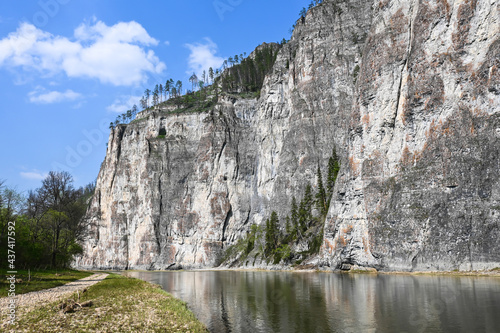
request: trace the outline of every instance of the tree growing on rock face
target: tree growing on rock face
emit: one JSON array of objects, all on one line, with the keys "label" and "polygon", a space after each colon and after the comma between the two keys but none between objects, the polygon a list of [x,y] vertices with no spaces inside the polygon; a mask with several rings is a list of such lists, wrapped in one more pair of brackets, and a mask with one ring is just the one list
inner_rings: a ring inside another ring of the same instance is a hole
[{"label": "tree growing on rock face", "polygon": [[182,85],[183,87],[182,81],[178,80],[176,83],[177,94],[180,96],[181,94],[182,96]]},{"label": "tree growing on rock face", "polygon": [[198,82],[198,78],[194,72],[189,79],[190,83],[191,81],[192,87],[192,91],[194,92]]},{"label": "tree growing on rock face", "polygon": [[317,171],[317,175],[318,191],[316,194],[316,207],[322,216],[326,216],[328,207],[327,199],[327,195],[323,184],[321,172],[319,165],[318,166]]},{"label": "tree growing on rock face", "polygon": [[270,218],[266,220],[265,249],[265,254],[267,257],[272,255],[277,248],[279,243],[279,228],[278,230],[279,221],[277,213],[273,211]]},{"label": "tree growing on rock face", "polygon": [[332,154],[332,155],[329,159],[328,165],[327,184],[326,182],[327,194],[328,198],[331,198],[333,191],[334,186],[340,169],[340,165],[338,159],[335,149],[333,149]]},{"label": "tree growing on rock face", "polygon": [[149,99],[151,94],[151,90],[150,89],[146,89],[144,93],[144,97],[145,101],[146,109],[149,108]]},{"label": "tree growing on rock face", "polygon": [[210,81],[210,83],[213,83],[214,81],[214,71],[212,67],[210,67],[209,70],[208,74]]},{"label": "tree growing on rock face", "polygon": [[157,83],[153,91],[153,106],[156,106],[158,104],[159,100],[159,87]]},{"label": "tree growing on rock face", "polygon": [[301,202],[300,201],[299,214],[299,224],[302,231],[306,231],[312,219],[312,207],[314,202],[312,192],[311,184],[307,184],[305,192]]}]

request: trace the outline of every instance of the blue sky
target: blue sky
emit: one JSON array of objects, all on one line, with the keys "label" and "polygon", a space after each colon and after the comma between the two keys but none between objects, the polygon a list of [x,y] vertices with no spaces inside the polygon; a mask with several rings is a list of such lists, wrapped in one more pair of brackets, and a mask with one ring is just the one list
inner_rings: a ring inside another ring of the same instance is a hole
[{"label": "blue sky", "polygon": [[146,88],[152,89],[156,83],[163,83],[169,78],[184,81],[184,87],[189,87],[188,79],[191,73],[219,64],[224,59],[236,54],[249,53],[262,42],[276,42],[289,37],[289,29],[298,17],[299,10],[310,2],[299,0],[264,1],[258,0],[136,1],[100,0],[42,0],[38,1],[1,1],[0,6],[0,111],[1,118],[0,145],[2,156],[0,176],[10,186],[25,191],[39,187],[44,176],[51,170],[66,170],[72,174],[78,187],[95,180],[104,157],[109,133],[108,125],[120,113],[130,108],[140,97]]}]

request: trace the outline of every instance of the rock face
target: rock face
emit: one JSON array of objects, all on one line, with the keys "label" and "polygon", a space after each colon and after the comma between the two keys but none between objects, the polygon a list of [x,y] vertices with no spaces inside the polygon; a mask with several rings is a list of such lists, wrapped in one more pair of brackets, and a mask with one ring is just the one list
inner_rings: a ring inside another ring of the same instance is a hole
[{"label": "rock face", "polygon": [[[223,250],[245,234],[253,223],[261,224],[275,209],[281,218],[288,213],[292,196],[300,197],[307,182],[315,185],[318,164],[325,173],[328,158],[334,148],[341,157],[342,165],[324,228],[324,241],[320,253],[312,262],[320,266],[338,268],[348,264],[388,270],[475,269],[500,266],[500,21],[497,1],[491,0],[452,0],[323,1],[298,21],[292,38],[280,51],[272,72],[267,77],[258,100],[223,97],[211,112],[195,114],[175,114],[157,111],[143,112],[132,124],[119,126],[111,131],[106,158],[99,173],[95,194],[87,214],[90,224],[84,255],[76,260],[75,266],[85,268],[117,268],[162,269],[174,266],[208,267],[217,265]],[[158,136],[163,128],[166,137]]]}]

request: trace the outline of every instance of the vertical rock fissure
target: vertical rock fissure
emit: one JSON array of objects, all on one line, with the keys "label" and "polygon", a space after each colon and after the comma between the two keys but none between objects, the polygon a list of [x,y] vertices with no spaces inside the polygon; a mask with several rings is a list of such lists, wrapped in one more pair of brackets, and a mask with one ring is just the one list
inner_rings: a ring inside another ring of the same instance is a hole
[{"label": "vertical rock fissure", "polygon": [[413,11],[414,11],[413,0],[410,4],[409,12],[408,35],[409,33],[406,54],[406,56],[403,63],[401,68],[398,88],[397,92],[396,107],[396,111],[392,120],[391,126],[394,132],[397,116],[401,112],[400,107],[400,103],[402,86],[403,78],[405,71],[408,71],[408,62],[411,53],[413,40],[413,22],[414,24]]},{"label": "vertical rock fissure", "polygon": [[225,235],[226,231],[229,221],[233,214],[232,210],[232,206],[233,205],[229,204],[229,210],[226,216],[223,226],[222,234],[221,238],[222,246],[222,250],[224,247],[224,241],[226,240],[226,236]]}]

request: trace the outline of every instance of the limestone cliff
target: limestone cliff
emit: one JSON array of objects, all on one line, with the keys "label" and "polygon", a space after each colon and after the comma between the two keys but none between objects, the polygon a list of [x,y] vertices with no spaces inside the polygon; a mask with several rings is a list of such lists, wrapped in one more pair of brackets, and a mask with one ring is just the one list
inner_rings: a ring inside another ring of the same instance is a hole
[{"label": "limestone cliff", "polygon": [[253,223],[260,224],[274,209],[281,217],[288,213],[292,196],[300,196],[305,184],[316,180],[317,165],[324,169],[333,148],[341,156],[342,166],[325,224],[324,239],[320,254],[312,261],[319,266],[335,268],[345,264],[355,264],[383,269],[472,269],[499,266],[500,260],[500,43],[500,21],[497,1],[397,0],[391,1],[331,0],[316,6],[298,21],[292,39],[281,48],[271,73],[266,77],[259,99],[221,97],[215,107],[207,112],[178,114],[159,111],[142,112],[132,124],[119,126],[111,131],[106,158],[99,173],[95,194],[87,215],[90,225],[84,255],[75,262],[77,267],[163,269],[171,266],[204,267],[217,265],[223,249],[245,234]]}]

